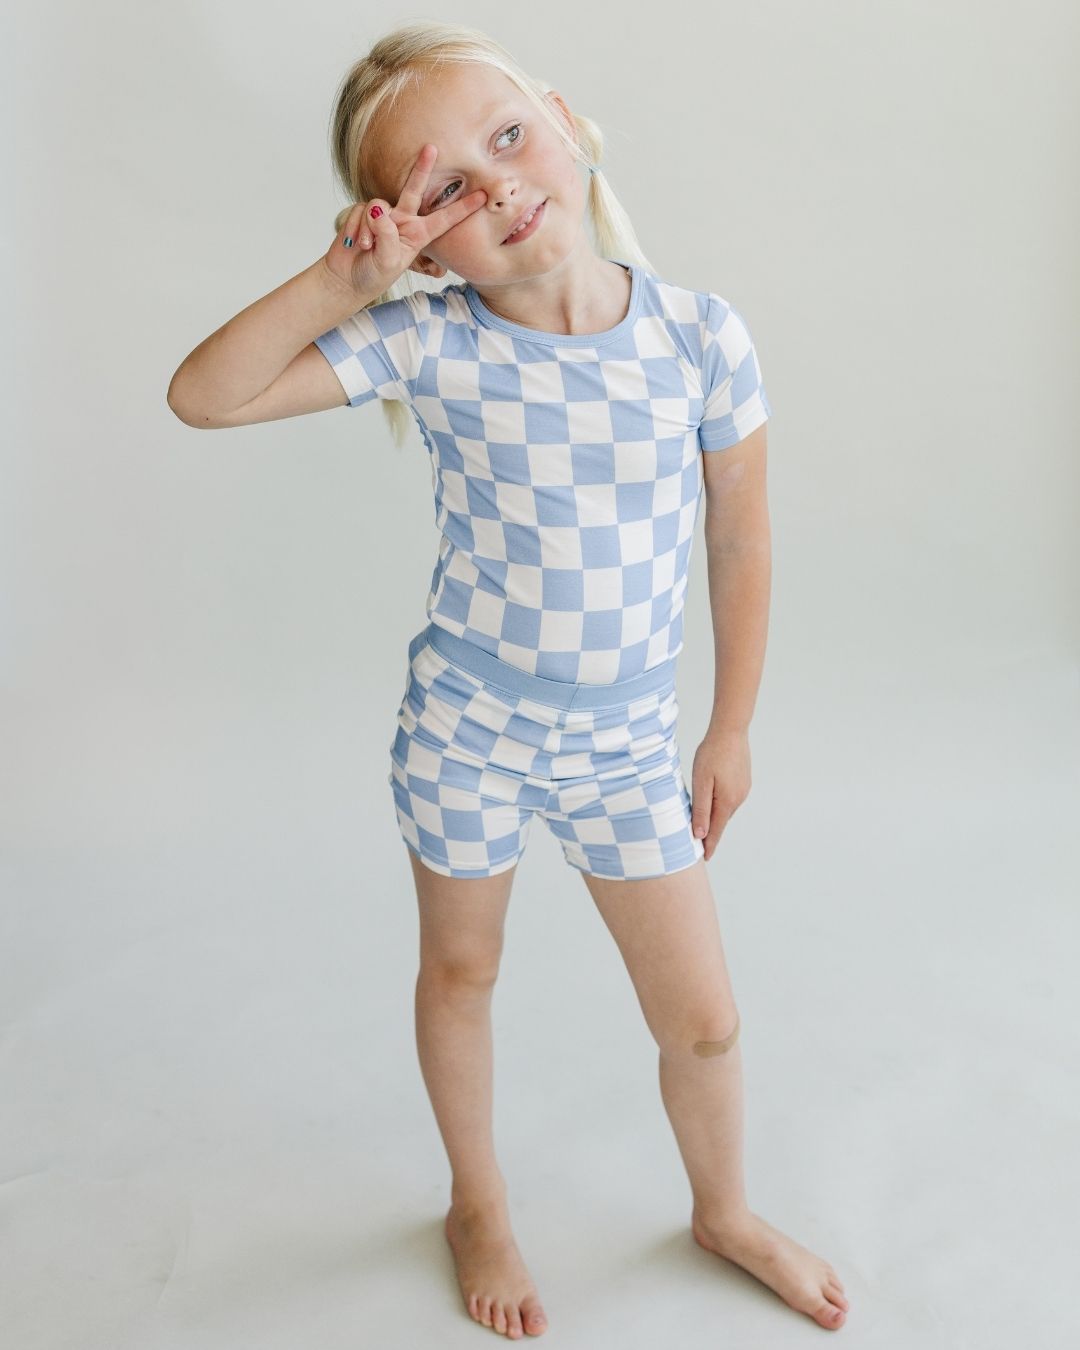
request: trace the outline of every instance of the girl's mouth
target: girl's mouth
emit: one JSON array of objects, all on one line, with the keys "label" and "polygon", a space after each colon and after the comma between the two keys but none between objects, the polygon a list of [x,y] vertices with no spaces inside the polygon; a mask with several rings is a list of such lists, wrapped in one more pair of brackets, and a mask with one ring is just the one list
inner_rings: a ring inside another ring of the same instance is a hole
[{"label": "girl's mouth", "polygon": [[502,241],[504,245],[517,243],[531,236],[538,228],[545,214],[546,198],[534,211],[528,223]]}]

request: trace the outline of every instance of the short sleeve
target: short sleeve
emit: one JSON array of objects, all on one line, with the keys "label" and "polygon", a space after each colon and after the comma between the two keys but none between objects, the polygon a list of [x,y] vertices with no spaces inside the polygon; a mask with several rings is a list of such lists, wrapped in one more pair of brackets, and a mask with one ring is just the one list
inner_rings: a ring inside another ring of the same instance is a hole
[{"label": "short sleeve", "polygon": [[331,365],[352,407],[358,407],[376,398],[411,403],[422,362],[431,309],[429,292],[421,290],[410,295],[363,308],[335,327],[315,338],[314,343]]},{"label": "short sleeve", "polygon": [[699,442],[704,451],[724,449],[742,440],[768,419],[771,413],[756,352],[748,326],[739,312],[724,297],[710,293],[704,328],[702,362],[703,413],[699,429]]}]

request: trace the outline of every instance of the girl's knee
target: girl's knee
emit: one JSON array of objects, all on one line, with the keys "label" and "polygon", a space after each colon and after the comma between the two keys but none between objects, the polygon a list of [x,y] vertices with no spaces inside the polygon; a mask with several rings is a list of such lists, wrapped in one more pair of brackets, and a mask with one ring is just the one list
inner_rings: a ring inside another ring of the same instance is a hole
[{"label": "girl's knee", "polygon": [[417,982],[449,992],[489,992],[496,983],[500,962],[500,953],[471,953],[439,956],[426,955],[422,957]]},{"label": "girl's knee", "polygon": [[732,1004],[726,1007],[708,1010],[693,1019],[681,1020],[677,1027],[668,1028],[659,1034],[654,1033],[659,1049],[668,1058],[709,1058],[725,1054],[733,1048],[739,1038],[740,1022],[738,1009]]},{"label": "girl's knee", "polygon": [[726,1053],[734,1046],[738,1038],[740,1027],[739,1016],[736,1008],[734,1016],[734,1022],[729,1032],[718,1039],[712,1039],[707,1037],[694,1041],[691,1048],[694,1055],[700,1058],[708,1058]]}]

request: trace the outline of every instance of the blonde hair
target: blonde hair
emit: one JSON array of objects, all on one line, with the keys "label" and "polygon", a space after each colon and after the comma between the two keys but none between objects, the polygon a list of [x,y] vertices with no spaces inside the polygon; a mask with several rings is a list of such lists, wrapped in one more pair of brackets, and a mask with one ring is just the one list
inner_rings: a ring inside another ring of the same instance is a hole
[{"label": "blonde hair", "polygon": [[[551,86],[526,74],[503,47],[479,30],[452,23],[419,20],[397,27],[382,37],[348,71],[338,89],[332,121],[331,150],[335,173],[350,202],[335,215],[334,232],[339,233],[355,203],[382,196],[364,162],[364,148],[376,118],[390,116],[403,89],[419,86],[424,73],[444,64],[486,63],[506,76],[529,98],[582,166],[598,166],[588,177],[587,212],[600,256],[635,262],[652,271],[651,265],[641,250],[628,215],[613,192],[600,166],[604,140],[599,127],[589,118],[573,114],[578,140],[577,146],[546,94]],[[412,419],[407,406],[400,400],[382,400],[395,444],[400,448]],[[420,275],[409,269],[388,290],[368,303],[367,308],[429,289],[410,280]]]}]

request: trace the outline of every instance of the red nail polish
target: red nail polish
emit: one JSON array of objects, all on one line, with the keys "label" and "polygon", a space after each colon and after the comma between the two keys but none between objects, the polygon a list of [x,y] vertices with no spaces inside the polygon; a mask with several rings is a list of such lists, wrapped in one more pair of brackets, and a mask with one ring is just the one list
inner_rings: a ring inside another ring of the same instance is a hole
[{"label": "red nail polish", "polygon": [[382,208],[377,205],[373,205],[370,212],[371,218],[379,218],[383,213]]}]

